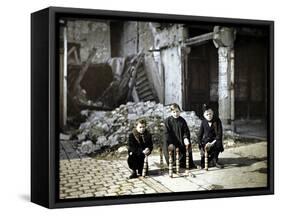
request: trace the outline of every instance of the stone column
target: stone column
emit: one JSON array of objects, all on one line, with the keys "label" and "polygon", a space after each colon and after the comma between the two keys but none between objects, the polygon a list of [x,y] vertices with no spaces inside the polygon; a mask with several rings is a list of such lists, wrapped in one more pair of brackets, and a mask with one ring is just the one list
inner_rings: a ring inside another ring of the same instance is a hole
[{"label": "stone column", "polygon": [[219,27],[214,27],[214,38],[213,42],[218,49],[218,104],[219,116],[222,121],[224,125],[228,125],[232,124],[234,130],[234,121],[235,117],[234,106],[235,100],[234,95],[234,51],[235,31],[233,28]]},{"label": "stone column", "polygon": [[188,107],[189,103],[188,99],[190,98],[188,96],[189,92],[188,92],[190,84],[190,78],[188,64],[188,59],[191,51],[191,47],[187,46],[188,47],[183,47],[181,48],[181,52],[182,74],[182,80],[183,85],[182,87],[183,97],[183,101],[182,106],[185,111]]},{"label": "stone column", "polygon": [[234,66],[235,56],[234,49],[231,49],[230,56],[230,87],[231,105],[231,123],[232,129],[235,133],[236,130],[235,122],[235,70]]},{"label": "stone column", "polygon": [[229,58],[231,50],[227,47],[219,47],[218,52],[218,63],[219,61],[218,70],[218,98],[219,116],[221,120],[222,120],[224,124],[230,124],[231,114],[231,104],[230,83],[230,63]]}]

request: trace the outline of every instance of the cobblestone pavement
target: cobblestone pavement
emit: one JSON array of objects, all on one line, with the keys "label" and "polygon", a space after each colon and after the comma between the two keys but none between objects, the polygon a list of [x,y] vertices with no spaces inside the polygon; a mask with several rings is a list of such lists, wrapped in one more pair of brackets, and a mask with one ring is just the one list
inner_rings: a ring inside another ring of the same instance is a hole
[{"label": "cobblestone pavement", "polygon": [[102,160],[98,160],[90,158],[81,159],[63,160],[60,163],[60,198],[74,198],[108,196],[139,194],[144,194],[162,192],[170,192],[170,190],[152,179],[146,178],[127,179],[130,174],[129,169],[125,167],[124,161],[114,160],[116,161]]},{"label": "cobblestone pavement", "polygon": [[[253,153],[253,146],[242,147],[225,150],[221,156],[220,161],[225,164],[225,169],[210,168],[209,171],[195,169],[191,171],[195,177],[193,177],[185,173],[185,170],[181,169],[179,175],[174,174],[173,178],[169,178],[167,168],[161,173],[159,167],[159,154],[149,156],[149,176],[145,177],[141,177],[134,179],[128,179],[130,172],[125,158],[118,160],[104,160],[92,158],[82,158],[60,161],[60,199],[91,197],[114,196],[140,194],[163,193],[187,191],[192,191],[235,188],[256,187],[265,187],[267,184],[267,175],[266,144],[262,143],[258,147],[255,143],[255,155],[249,155]],[[199,164],[199,152],[193,154],[196,163]]]}]

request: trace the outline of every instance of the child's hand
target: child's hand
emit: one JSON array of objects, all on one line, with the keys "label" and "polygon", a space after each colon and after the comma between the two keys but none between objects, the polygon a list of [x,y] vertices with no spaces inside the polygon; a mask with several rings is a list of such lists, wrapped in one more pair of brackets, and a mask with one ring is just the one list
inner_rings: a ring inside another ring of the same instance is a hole
[{"label": "child's hand", "polygon": [[147,148],[142,152],[146,155],[150,154],[150,152],[149,148]]},{"label": "child's hand", "polygon": [[190,145],[188,138],[184,138],[184,143],[186,146]]},{"label": "child's hand", "polygon": [[206,151],[208,151],[212,148],[214,144],[209,142],[208,142],[205,147]]}]

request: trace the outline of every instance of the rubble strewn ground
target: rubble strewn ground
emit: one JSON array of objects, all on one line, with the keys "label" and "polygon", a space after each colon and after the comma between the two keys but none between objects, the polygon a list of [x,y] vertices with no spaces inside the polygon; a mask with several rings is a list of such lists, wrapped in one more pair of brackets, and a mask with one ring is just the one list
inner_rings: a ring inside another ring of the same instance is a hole
[{"label": "rubble strewn ground", "polygon": [[[61,142],[65,143],[69,140],[72,140],[72,144],[80,154],[92,154],[94,155],[110,151],[116,152],[116,156],[120,153],[126,152],[127,139],[128,135],[134,126],[135,120],[141,117],[147,119],[147,128],[152,134],[154,146],[157,148],[159,145],[163,143],[164,121],[169,115],[168,107],[160,103],[156,103],[152,101],[145,102],[139,102],[137,103],[131,102],[121,105],[117,108],[111,111],[98,111],[84,110],[80,112],[85,121],[81,123],[77,130],[68,131],[61,134]],[[197,132],[198,132],[201,120],[193,111],[185,111],[180,114],[186,121],[189,127],[191,134],[191,141],[195,150],[197,147]],[[226,130],[224,132],[224,143],[225,147],[237,145],[241,138],[236,134],[230,131]]]}]

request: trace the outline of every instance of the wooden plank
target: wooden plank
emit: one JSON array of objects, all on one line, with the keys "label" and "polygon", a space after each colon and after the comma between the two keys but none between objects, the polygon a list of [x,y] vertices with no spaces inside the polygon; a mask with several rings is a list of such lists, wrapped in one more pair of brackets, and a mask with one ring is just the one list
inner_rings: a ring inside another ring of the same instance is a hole
[{"label": "wooden plank", "polygon": [[137,60],[136,65],[133,72],[132,73],[133,75],[131,79],[131,86],[130,84],[127,96],[127,100],[131,97],[132,91],[135,85],[136,80],[137,76],[137,73],[140,68],[141,65],[143,61],[144,55],[144,54],[140,52],[137,56]]},{"label": "wooden plank", "polygon": [[139,88],[137,91],[138,95],[140,95],[144,93],[145,92],[149,92],[147,91],[151,92],[152,92],[152,91],[149,85],[147,85],[143,88]]},{"label": "wooden plank", "polygon": [[213,37],[214,33],[212,32],[204,34],[194,37],[190,38],[185,41],[185,45],[187,46],[191,46],[194,45],[192,46],[200,45],[208,41],[213,39]]},{"label": "wooden plank", "polygon": [[151,94],[150,96],[144,98],[140,101],[155,101],[155,99]]},{"label": "wooden plank", "polygon": [[153,93],[150,91],[146,92],[144,92],[144,93],[139,95],[140,98],[144,98],[150,96],[150,95],[153,96]]},{"label": "wooden plank", "polygon": [[139,85],[143,83],[144,82],[149,82],[147,78],[148,77],[144,77],[140,79],[139,78],[136,82],[136,85]]}]

